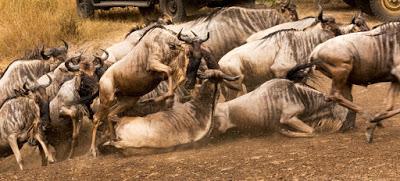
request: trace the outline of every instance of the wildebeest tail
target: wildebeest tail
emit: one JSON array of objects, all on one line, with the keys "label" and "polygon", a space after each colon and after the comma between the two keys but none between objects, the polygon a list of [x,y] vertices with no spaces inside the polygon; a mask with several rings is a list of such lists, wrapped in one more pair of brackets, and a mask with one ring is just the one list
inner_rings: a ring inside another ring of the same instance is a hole
[{"label": "wildebeest tail", "polygon": [[322,61],[314,61],[314,62],[302,64],[299,64],[294,67],[288,71],[286,78],[287,79],[288,79],[295,82],[304,82],[308,79],[312,78],[312,72],[311,70],[307,70],[320,63]]}]

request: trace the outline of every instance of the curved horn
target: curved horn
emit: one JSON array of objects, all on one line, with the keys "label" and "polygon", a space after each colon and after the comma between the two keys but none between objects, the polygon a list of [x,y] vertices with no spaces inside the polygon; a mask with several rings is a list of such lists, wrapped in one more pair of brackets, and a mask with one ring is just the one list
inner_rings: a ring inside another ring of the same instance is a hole
[{"label": "curved horn", "polygon": [[97,56],[94,56],[96,60],[97,59],[100,61],[98,65],[97,64],[96,69],[103,67],[104,63],[104,61],[105,61],[109,58],[109,54],[106,50],[102,49],[100,50],[103,51],[106,55],[106,57],[105,58],[101,58]]},{"label": "curved horn", "polygon": [[53,81],[53,79],[51,78],[52,77],[47,74],[45,75],[48,77],[49,81],[48,83],[44,85],[40,85],[40,87],[45,88],[51,85]]},{"label": "curved horn", "polygon": [[44,45],[42,45],[40,52],[40,53],[44,60],[48,60],[50,57],[45,54],[44,49]]},{"label": "curved horn", "polygon": [[209,33],[208,31],[207,36],[205,39],[201,40],[202,43],[208,41],[210,37],[210,31]]},{"label": "curved horn", "polygon": [[318,3],[319,13],[318,12],[317,20],[321,21],[322,23],[323,21],[323,9],[320,3]]},{"label": "curved horn", "polygon": [[66,67],[68,71],[74,72],[79,71],[79,67],[80,69],[79,65],[71,65],[72,61],[72,59],[79,58],[79,61],[81,56],[80,54],[79,56],[68,59],[65,63],[65,67]]},{"label": "curved horn", "polygon": [[69,45],[68,44],[65,40],[61,39],[61,40],[64,44],[65,49],[68,50],[69,49]]},{"label": "curved horn", "polygon": [[186,38],[182,37],[182,35],[183,27],[177,35],[178,40],[183,41],[188,44],[192,44],[192,41]]},{"label": "curved horn", "polygon": [[288,8],[291,3],[291,0],[288,0],[286,4],[283,6],[286,8]]},{"label": "curved horn", "polygon": [[195,37],[199,37],[198,36],[195,32],[191,30],[191,32]]},{"label": "curved horn", "polygon": [[183,40],[181,36],[183,29],[184,28],[182,28],[177,35],[178,40],[182,41],[186,41],[184,39]]},{"label": "curved horn", "polygon": [[23,90],[26,92],[30,91],[30,89],[28,85],[28,82],[25,82],[23,85]]}]

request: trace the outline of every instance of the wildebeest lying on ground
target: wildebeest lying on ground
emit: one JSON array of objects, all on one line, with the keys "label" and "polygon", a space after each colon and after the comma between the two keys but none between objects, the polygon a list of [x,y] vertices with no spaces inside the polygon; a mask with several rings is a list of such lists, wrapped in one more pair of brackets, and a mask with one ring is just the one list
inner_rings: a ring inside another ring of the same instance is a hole
[{"label": "wildebeest lying on ground", "polygon": [[219,131],[224,132],[231,128],[237,128],[241,130],[263,130],[278,131],[283,134],[290,137],[311,137],[315,135],[314,129],[322,131],[344,131],[350,129],[356,120],[354,116],[349,115],[349,110],[333,102],[326,102],[324,94],[308,86],[285,79],[273,79],[266,82],[256,89],[256,90],[227,102],[217,104],[215,115],[215,122]]},{"label": "wildebeest lying on ground", "polygon": [[[398,114],[400,110],[393,110],[394,100],[400,89],[400,61],[400,22],[384,23],[370,31],[345,35],[334,38],[316,47],[311,54],[311,63],[302,67],[305,68],[314,65],[324,74],[332,79],[332,84],[328,99],[336,101],[342,105],[358,113],[360,113],[369,121],[373,123],[368,128],[366,133],[368,142],[372,141],[374,131],[379,121]],[[386,110],[372,118],[367,111],[352,102],[352,96],[351,92],[353,84],[360,85],[369,85],[381,82],[392,82],[389,91]]]},{"label": "wildebeest lying on ground", "polygon": [[218,70],[205,70],[207,71],[199,77],[207,80],[201,85],[192,100],[183,104],[179,103],[175,103],[173,108],[169,110],[159,112],[142,117],[123,117],[117,120],[116,130],[117,138],[105,143],[105,145],[111,145],[117,148],[127,149],[131,148],[135,149],[146,148],[168,148],[196,142],[207,137],[213,129],[213,115],[216,102],[219,96],[218,87],[218,83],[222,80],[235,80],[236,78],[227,75]]},{"label": "wildebeest lying on ground", "polygon": [[56,48],[45,49],[43,48],[39,51],[35,51],[33,55],[28,55],[26,58],[18,59],[14,61],[8,65],[0,79],[0,105],[9,97],[15,96],[15,89],[20,90],[25,82],[24,77],[27,77],[27,81],[35,81],[43,75],[49,72],[54,70],[59,64],[65,60],[68,52],[68,44],[64,41],[64,46]]},{"label": "wildebeest lying on ground", "polygon": [[[98,82],[102,73],[100,70],[104,66],[104,62],[108,57],[101,58],[96,56],[94,59],[83,56],[78,56],[78,64],[74,64],[71,59],[65,62],[65,66],[68,71],[74,73],[73,78],[63,83],[58,92],[50,102],[50,109],[51,127],[52,129],[49,134],[52,137],[56,137],[56,139],[49,139],[50,143],[54,146],[60,145],[63,139],[66,139],[65,135],[69,135],[71,129],[72,127],[72,134],[71,147],[67,158],[73,158],[74,150],[78,138],[82,121],[85,116],[91,118],[90,104],[97,95],[98,91]],[[107,56],[109,52],[104,51]]]},{"label": "wildebeest lying on ground", "polygon": [[[206,45],[208,46],[217,60],[219,60],[225,53],[238,46],[244,43],[247,37],[256,32],[284,22],[293,21],[297,20],[297,13],[295,5],[294,5],[289,1],[276,9],[251,9],[235,7],[231,7],[216,11],[209,16],[176,25],[167,25],[166,27],[178,33],[181,29],[192,30],[200,35],[207,34],[207,32],[211,32],[213,36]],[[110,56],[105,64],[114,63],[120,60],[130,52],[136,46],[140,39],[147,30],[159,25],[168,24],[165,22],[160,23],[154,23],[142,29],[130,32],[123,41],[117,43],[106,49],[106,50],[110,52]],[[183,32],[186,34],[191,32]]]},{"label": "wildebeest lying on ground", "polygon": [[188,62],[187,57],[187,50],[182,45],[174,33],[163,28],[155,28],[150,30],[142,37],[140,42],[136,46],[124,59],[113,64],[104,74],[100,80],[99,85],[99,96],[100,100],[99,109],[94,116],[94,125],[92,135],[92,141],[91,152],[96,157],[96,151],[95,140],[97,128],[100,122],[104,120],[108,123],[111,135],[114,135],[114,130],[110,121],[107,121],[109,116],[112,116],[124,111],[128,107],[133,106],[139,99],[142,96],[153,90],[162,80],[168,80],[168,91],[159,97],[149,100],[145,100],[144,102],[152,101],[157,102],[173,97],[175,89],[184,81]]},{"label": "wildebeest lying on ground", "polygon": [[[239,90],[250,92],[266,81],[275,78],[284,78],[289,70],[298,64],[307,63],[309,59],[308,58],[314,48],[319,44],[325,41],[341,34],[339,27],[333,18],[329,17],[323,17],[322,8],[319,14],[316,18],[306,18],[297,22],[292,22],[279,25],[270,29],[275,31],[268,30],[264,32],[264,37],[258,40],[254,40],[231,51],[224,56],[219,62],[220,67],[223,72],[233,75],[241,76],[239,80],[234,82],[229,82],[222,84],[227,88],[222,89],[225,99],[230,100],[238,96]],[[237,90],[232,90],[227,87],[233,87]],[[284,29],[276,28],[281,26]],[[246,91],[242,90],[245,86]]]},{"label": "wildebeest lying on ground", "polygon": [[[45,95],[45,87],[49,85],[51,82],[51,78],[47,77],[50,79],[47,85],[41,85],[37,83],[30,85],[26,82],[22,91],[18,90],[14,90],[17,92],[15,97],[10,97],[1,105],[0,112],[0,156],[4,157],[10,155],[13,151],[21,171],[23,168],[23,161],[19,150],[27,141],[31,144],[37,144],[34,142],[38,141],[40,145],[39,147],[42,158],[42,164],[45,165],[49,162],[52,163],[55,161],[51,153],[48,149],[46,141],[44,137],[40,112],[41,104],[45,104],[47,99]],[[9,152],[11,148],[12,152]]]}]

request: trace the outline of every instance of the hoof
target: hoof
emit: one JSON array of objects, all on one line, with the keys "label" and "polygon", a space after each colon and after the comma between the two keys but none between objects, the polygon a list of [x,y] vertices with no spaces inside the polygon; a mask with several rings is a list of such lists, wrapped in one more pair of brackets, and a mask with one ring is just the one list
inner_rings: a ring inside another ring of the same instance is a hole
[{"label": "hoof", "polygon": [[90,149],[90,150],[87,155],[90,156],[94,157],[95,159],[98,155],[98,153],[97,149],[92,149],[94,148]]},{"label": "hoof", "polygon": [[367,143],[371,144],[373,141],[373,129],[371,128],[367,128],[367,130],[365,134]]}]

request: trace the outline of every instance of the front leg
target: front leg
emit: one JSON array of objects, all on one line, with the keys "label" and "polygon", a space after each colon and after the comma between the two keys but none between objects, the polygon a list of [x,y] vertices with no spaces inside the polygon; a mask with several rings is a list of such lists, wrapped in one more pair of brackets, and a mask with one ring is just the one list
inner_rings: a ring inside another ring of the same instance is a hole
[{"label": "front leg", "polygon": [[169,66],[168,66],[157,61],[152,61],[149,66],[149,70],[152,71],[163,73],[165,73],[168,78],[168,91],[167,93],[156,98],[153,98],[141,101],[140,103],[155,102],[159,102],[163,101],[168,98],[170,98],[174,96],[174,90],[178,87],[173,83],[172,70]]}]

